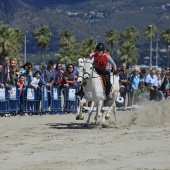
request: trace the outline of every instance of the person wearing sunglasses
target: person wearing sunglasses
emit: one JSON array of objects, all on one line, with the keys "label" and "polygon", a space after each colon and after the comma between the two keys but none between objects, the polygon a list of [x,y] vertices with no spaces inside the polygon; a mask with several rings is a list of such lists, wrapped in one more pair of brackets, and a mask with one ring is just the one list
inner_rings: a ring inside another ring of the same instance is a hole
[{"label": "person wearing sunglasses", "polygon": [[66,72],[67,71],[69,75],[68,78],[68,82],[69,86],[75,86],[76,88],[77,84],[76,81],[77,77],[74,73],[74,65],[72,64],[68,64],[66,68]]},{"label": "person wearing sunglasses", "polygon": [[140,70],[139,66],[135,66],[134,70],[133,71],[129,76],[128,78],[129,82],[128,80],[127,90],[128,98],[128,102],[127,106],[130,107],[133,105],[134,101],[134,96],[135,92],[138,88],[139,82],[139,78],[138,73],[139,75]]}]

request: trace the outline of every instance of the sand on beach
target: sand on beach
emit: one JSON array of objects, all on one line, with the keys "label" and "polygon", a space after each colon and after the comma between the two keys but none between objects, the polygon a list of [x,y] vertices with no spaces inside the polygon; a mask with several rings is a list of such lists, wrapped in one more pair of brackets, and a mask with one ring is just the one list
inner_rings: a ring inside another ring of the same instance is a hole
[{"label": "sand on beach", "polygon": [[117,122],[114,122],[114,117],[112,114],[110,120],[106,121],[106,124],[110,125],[110,128],[102,128],[101,123],[102,118],[98,119],[98,125],[94,126],[90,125],[88,128],[84,127],[88,115],[86,112],[84,120],[76,120],[76,114],[58,115],[30,116],[0,117],[0,170],[56,170],[60,169],[67,170],[115,170],[113,169],[123,170],[127,169],[130,170],[134,169],[143,170],[161,170],[170,169],[170,99],[158,103],[152,102],[144,103],[142,108],[134,111],[117,111]]}]

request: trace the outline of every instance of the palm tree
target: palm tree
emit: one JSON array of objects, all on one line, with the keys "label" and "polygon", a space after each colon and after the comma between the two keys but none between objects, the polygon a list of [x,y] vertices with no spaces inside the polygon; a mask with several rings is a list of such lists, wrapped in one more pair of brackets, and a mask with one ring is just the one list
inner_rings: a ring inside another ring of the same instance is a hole
[{"label": "palm tree", "polygon": [[158,31],[157,27],[153,24],[151,25],[149,25],[144,28],[144,36],[147,38],[156,38],[157,36],[157,34],[156,34]]},{"label": "palm tree", "polygon": [[170,65],[169,60],[169,53],[170,39],[170,28],[168,29],[164,30],[166,31],[161,32],[161,39],[163,43],[165,46],[167,53],[167,67],[170,67],[169,63]]},{"label": "palm tree", "polygon": [[127,42],[123,43],[120,47],[118,54],[119,56],[118,61],[122,63],[126,63],[128,67],[131,63],[137,63],[138,55],[137,49],[136,48],[134,44],[133,46],[130,42]]},{"label": "palm tree", "polygon": [[71,31],[69,30],[65,30],[67,31],[62,31],[60,34],[59,43],[60,41],[60,46],[62,47],[71,45],[75,43],[75,37]]},{"label": "palm tree", "polygon": [[49,28],[47,27],[42,27],[33,31],[33,36],[35,39],[37,46],[40,48],[41,52],[41,63],[43,59],[43,53],[45,48],[48,46],[51,39],[51,37],[52,33],[51,33]]},{"label": "palm tree", "polygon": [[81,44],[82,44],[81,47],[82,48],[81,53],[82,56],[85,57],[89,56],[89,54],[93,52],[96,46],[96,43],[94,37],[91,37],[91,38],[83,40]]},{"label": "palm tree", "polygon": [[109,30],[108,30],[105,32],[106,42],[109,46],[110,45],[112,52],[112,56],[113,54],[114,45],[117,43],[119,43],[120,39],[119,35],[116,30],[111,29]]},{"label": "palm tree", "polygon": [[133,26],[129,27],[124,31],[124,32],[120,34],[120,45],[121,45],[125,42],[127,41],[130,42],[130,43],[135,45],[139,37],[139,33],[138,33],[136,28]]},{"label": "palm tree", "polygon": [[18,58],[20,54],[19,53],[19,52],[22,48],[24,40],[24,36],[19,29],[14,29],[7,25],[3,24],[1,24],[0,27],[0,57],[2,60],[7,55],[13,56]]},{"label": "palm tree", "polygon": [[59,62],[64,62],[66,65],[70,63],[75,64],[77,63],[77,60],[80,56],[81,58],[80,53],[81,45],[79,44],[72,44],[74,45],[66,46],[62,47],[59,51],[60,55],[59,59],[58,57]]}]

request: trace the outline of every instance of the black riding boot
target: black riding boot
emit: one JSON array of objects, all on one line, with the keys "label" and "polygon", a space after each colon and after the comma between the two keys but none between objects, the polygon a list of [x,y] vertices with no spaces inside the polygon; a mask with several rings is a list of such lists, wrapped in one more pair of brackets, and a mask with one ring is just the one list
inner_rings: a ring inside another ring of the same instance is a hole
[{"label": "black riding boot", "polygon": [[112,85],[109,83],[106,87],[106,93],[105,91],[107,100],[111,99],[110,94],[109,96]]},{"label": "black riding boot", "polygon": [[81,86],[81,89],[77,92],[74,94],[80,97],[82,99],[85,93],[83,92],[83,88]]}]

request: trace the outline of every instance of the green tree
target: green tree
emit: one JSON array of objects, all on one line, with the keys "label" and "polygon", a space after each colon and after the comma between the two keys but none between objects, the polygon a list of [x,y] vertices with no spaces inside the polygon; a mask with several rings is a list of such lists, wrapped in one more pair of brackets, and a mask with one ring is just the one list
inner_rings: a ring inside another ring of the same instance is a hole
[{"label": "green tree", "polygon": [[110,45],[112,53],[113,56],[113,52],[114,46],[115,44],[119,43],[120,39],[119,35],[116,30],[111,29],[109,30],[108,30],[105,32],[106,42],[109,46]]},{"label": "green tree", "polygon": [[129,27],[124,31],[124,32],[120,34],[120,42],[119,40],[120,44],[121,46],[123,43],[128,41],[130,43],[135,45],[139,38],[139,33],[138,33],[136,28],[133,26]]},{"label": "green tree", "polygon": [[61,47],[69,46],[75,43],[75,37],[73,33],[69,30],[65,30],[67,31],[62,31],[60,34],[59,42]]},{"label": "green tree", "polygon": [[132,27],[129,27],[122,33],[120,35],[119,47],[118,54],[119,58],[118,59],[119,62],[123,62],[127,64],[128,66],[132,64],[130,63],[137,63],[138,57],[138,52],[136,48],[136,44],[139,37],[139,33],[137,31],[135,27],[131,26]]},{"label": "green tree", "polygon": [[4,59],[5,56],[8,55],[18,58],[20,57],[20,50],[22,49],[24,40],[24,34],[18,29],[14,29],[11,27],[7,25],[1,23],[0,26],[0,58],[3,59]]},{"label": "green tree", "polygon": [[37,45],[40,49],[41,55],[41,63],[43,59],[43,53],[46,47],[48,47],[49,43],[51,39],[52,33],[51,33],[49,28],[47,27],[42,27],[33,31],[33,36],[35,40]]},{"label": "green tree", "polygon": [[169,51],[170,47],[169,49],[170,43],[170,27],[169,29],[165,29],[167,30],[161,32],[161,40],[165,46],[167,53],[167,67],[170,67],[169,63],[170,65],[169,60]]},{"label": "green tree", "polygon": [[149,25],[144,28],[144,36],[147,38],[156,38],[157,36],[158,29],[157,28],[154,24],[150,25]]},{"label": "green tree", "polygon": [[134,44],[133,46],[130,42],[126,42],[124,43],[120,46],[120,48],[118,54],[119,56],[118,61],[122,63],[126,63],[128,67],[130,65],[132,64],[130,63],[137,63],[138,55],[137,49],[136,48]]},{"label": "green tree", "polygon": [[96,46],[96,43],[94,37],[91,37],[91,38],[83,40],[82,42],[81,49],[82,49],[81,52],[81,57],[85,57],[89,56],[89,54],[93,52]]},{"label": "green tree", "polygon": [[60,57],[58,58],[59,62],[64,62],[66,65],[72,63],[72,64],[76,64],[77,63],[77,59],[81,56],[79,55],[80,53],[81,45],[79,44],[72,44],[74,45],[65,46],[61,48],[60,47],[59,54],[60,52]]}]

